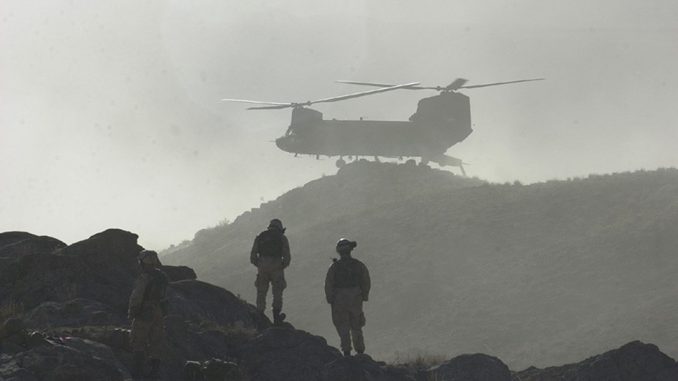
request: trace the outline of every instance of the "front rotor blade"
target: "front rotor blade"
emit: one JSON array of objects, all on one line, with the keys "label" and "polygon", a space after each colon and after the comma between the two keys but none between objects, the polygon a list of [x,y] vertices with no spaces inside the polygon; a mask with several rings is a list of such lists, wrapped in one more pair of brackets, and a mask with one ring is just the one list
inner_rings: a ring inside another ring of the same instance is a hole
[{"label": "front rotor blade", "polygon": [[[336,83],[350,84],[366,86],[380,87],[383,88],[396,86],[398,85],[390,84],[379,83],[367,82],[351,81],[345,80],[337,80]],[[403,87],[403,89],[417,90],[422,89],[426,89],[428,88],[424,87],[414,85],[412,86]]]},{"label": "front rotor blade", "polygon": [[291,104],[286,104],[278,105],[264,106],[248,107],[247,110],[267,110],[280,109],[291,108],[296,106],[295,104]]},{"label": "front rotor blade", "polygon": [[511,81],[494,83],[475,85],[466,86],[462,86],[459,88],[468,89],[486,87],[517,83],[533,81],[538,81],[546,79],[544,78],[537,78],[535,79],[527,79]]},{"label": "front rotor blade", "polygon": [[395,90],[415,86],[419,84],[417,81],[412,83],[404,84],[387,87],[383,87],[378,89],[368,91],[353,93],[335,97],[321,99],[307,102],[307,105],[318,103],[322,103],[333,102],[343,100],[375,94]]},{"label": "front rotor blade", "polygon": [[367,86],[382,87],[391,87],[395,85],[393,84],[376,83],[368,82],[363,82],[344,80],[336,80],[335,82],[339,83],[350,84]]},{"label": "front rotor blade", "polygon": [[256,104],[269,105],[273,105],[280,106],[284,105],[288,107],[292,105],[291,103],[273,102],[259,101],[240,99],[232,99],[225,98],[220,100],[223,101],[234,102],[245,103]]}]

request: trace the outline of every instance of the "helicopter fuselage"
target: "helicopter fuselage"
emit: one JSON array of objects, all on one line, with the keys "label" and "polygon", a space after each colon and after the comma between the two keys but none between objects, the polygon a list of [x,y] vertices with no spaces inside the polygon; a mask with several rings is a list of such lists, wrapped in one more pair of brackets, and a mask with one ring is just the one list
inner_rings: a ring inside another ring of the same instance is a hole
[{"label": "helicopter fuselage", "polygon": [[416,112],[411,116],[409,121],[335,120],[325,120],[322,113],[316,110],[300,107],[293,109],[292,121],[285,136],[278,138],[275,144],[282,150],[297,154],[337,156],[370,156],[400,158],[405,157],[419,157],[432,160],[443,155],[450,147],[466,138],[472,132],[470,114],[469,98],[463,94],[452,92],[445,92],[434,96],[420,100]]}]

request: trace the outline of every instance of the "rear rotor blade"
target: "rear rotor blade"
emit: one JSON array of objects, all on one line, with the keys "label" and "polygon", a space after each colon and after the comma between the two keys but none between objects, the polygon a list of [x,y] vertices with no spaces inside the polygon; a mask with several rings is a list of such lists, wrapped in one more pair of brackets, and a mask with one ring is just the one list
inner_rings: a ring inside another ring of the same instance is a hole
[{"label": "rear rotor blade", "polygon": [[536,78],[534,79],[529,79],[517,80],[513,81],[501,82],[485,84],[475,85],[466,86],[462,86],[459,88],[465,89],[480,88],[485,87],[502,85],[509,84],[525,82],[536,81],[544,80],[546,78]]},{"label": "rear rotor blade", "polygon": [[454,81],[444,88],[446,90],[450,90],[454,91],[458,89],[463,87],[463,86],[467,81],[466,79],[462,78],[458,78],[454,80]]}]

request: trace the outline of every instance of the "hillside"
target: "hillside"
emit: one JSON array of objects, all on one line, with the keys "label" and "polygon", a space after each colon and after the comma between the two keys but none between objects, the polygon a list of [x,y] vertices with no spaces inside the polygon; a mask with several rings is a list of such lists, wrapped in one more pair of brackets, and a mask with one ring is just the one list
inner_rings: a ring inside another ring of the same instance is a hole
[{"label": "hillside", "polygon": [[[512,371],[498,358],[484,354],[465,354],[446,360],[442,358],[387,364],[364,354],[346,358],[323,338],[285,324],[275,327],[253,307],[226,290],[198,280],[194,271],[186,266],[166,266],[161,267],[171,280],[168,289],[169,309],[164,321],[167,337],[160,380],[221,381],[416,381],[432,380],[551,381],[602,380],[666,381],[678,379],[678,364],[654,345],[636,341],[576,363],[542,369],[532,367],[521,371]],[[142,247],[137,244],[138,235],[119,229],[110,229],[68,246],[58,239],[21,232],[0,232],[0,380],[27,381],[43,380],[50,381],[93,380],[131,381],[130,368],[132,361],[126,303],[138,270],[136,258]]]},{"label": "hillside", "polygon": [[355,254],[370,267],[374,289],[367,307],[366,341],[369,353],[388,358],[418,351],[449,356],[472,352],[493,353],[514,369],[572,362],[635,339],[654,342],[671,356],[678,356],[678,304],[675,297],[678,293],[678,234],[678,171],[673,169],[608,175],[527,185],[511,184],[498,185],[455,176],[447,172],[416,166],[359,162],[343,168],[338,174],[313,181],[238,217],[233,223],[199,231],[192,241],[166,251],[163,261],[191,265],[201,278],[224,287],[253,302],[255,269],[247,261],[252,239],[272,217],[280,217],[287,227],[293,254],[292,266],[287,271],[286,311],[292,323],[337,342],[321,286],[337,239],[344,235],[360,242]]}]

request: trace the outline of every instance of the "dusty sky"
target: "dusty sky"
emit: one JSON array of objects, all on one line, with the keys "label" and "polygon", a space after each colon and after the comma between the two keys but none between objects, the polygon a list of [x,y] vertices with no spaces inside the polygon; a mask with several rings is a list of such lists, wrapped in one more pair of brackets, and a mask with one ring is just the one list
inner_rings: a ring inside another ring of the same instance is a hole
[{"label": "dusty sky", "polygon": [[[138,232],[141,245],[159,249],[192,237],[196,230],[215,225],[307,181],[336,171],[333,159],[296,158],[277,150],[271,141],[284,132],[289,123],[289,111],[247,112],[242,105],[217,102],[223,96],[278,101],[301,101],[355,91],[353,87],[332,83],[336,79],[447,84],[459,76],[480,83],[546,76],[545,82],[470,90],[475,133],[447,153],[470,162],[469,174],[493,181],[521,181],[525,183],[598,173],[677,166],[678,101],[678,2],[671,0],[638,1],[634,0],[416,1],[373,0],[355,1],[272,0],[262,1],[164,1],[8,0],[0,4],[0,231],[19,230],[51,235],[70,243],[112,226]],[[426,92],[399,92],[316,107],[329,118],[407,119]]]}]

